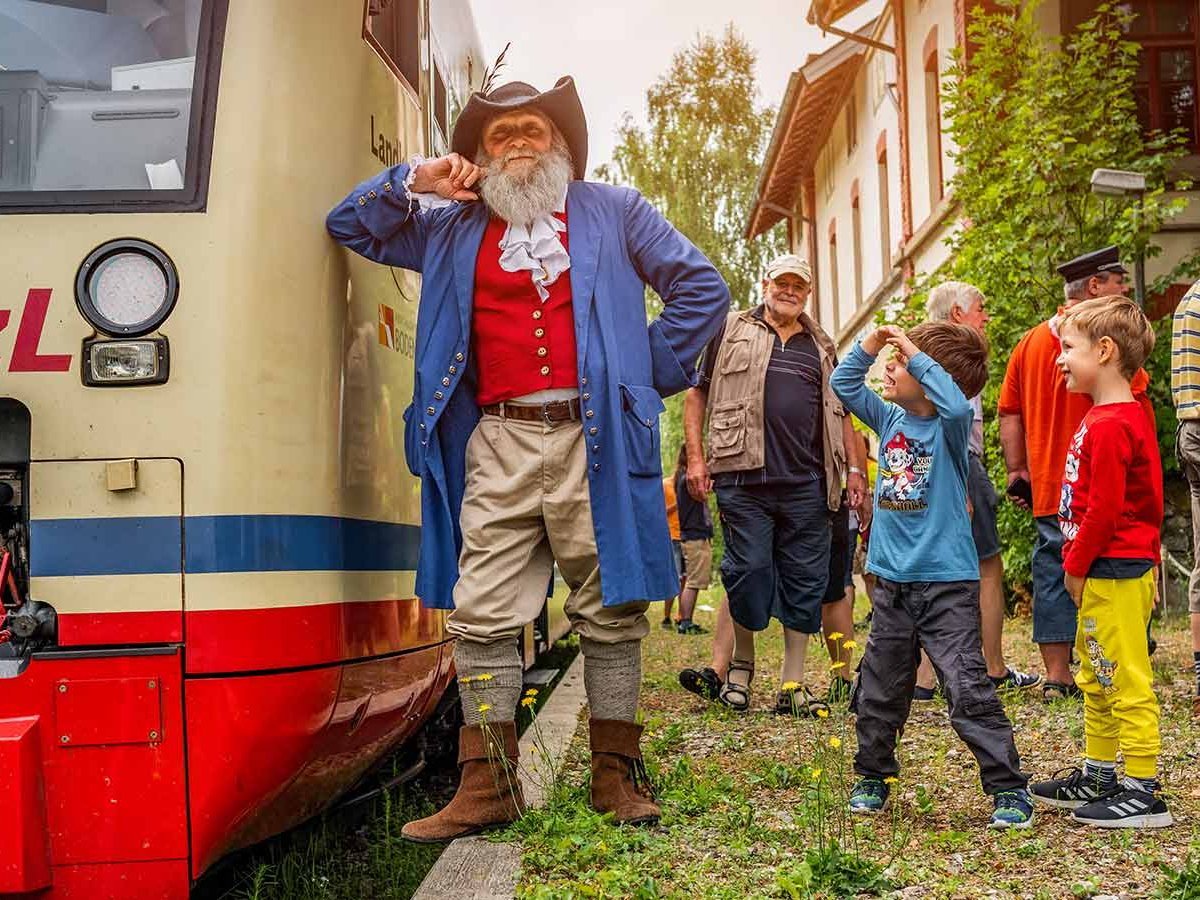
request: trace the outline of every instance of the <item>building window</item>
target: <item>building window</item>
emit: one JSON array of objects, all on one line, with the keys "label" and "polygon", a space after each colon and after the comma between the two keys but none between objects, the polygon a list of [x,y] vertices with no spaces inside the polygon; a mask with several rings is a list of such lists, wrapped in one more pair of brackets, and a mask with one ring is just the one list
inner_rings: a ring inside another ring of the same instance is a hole
[{"label": "building window", "polygon": [[856,190],[852,200],[851,214],[852,240],[853,286],[854,290],[852,301],[855,309],[863,302],[862,247],[862,236],[861,213],[859,197]]},{"label": "building window", "polygon": [[420,0],[369,0],[367,30],[377,48],[394,71],[405,80],[414,91],[419,91],[420,77]]},{"label": "building window", "polygon": [[[1138,118],[1146,131],[1181,129],[1187,137],[1188,146],[1193,150],[1200,150],[1200,125],[1198,119],[1197,49],[1198,45],[1197,6],[1194,0],[1130,0],[1126,4],[1134,16],[1127,36],[1140,45],[1139,68],[1135,84]],[[1069,0],[1064,4],[1063,31],[1072,30],[1094,15],[1098,4],[1093,0]]]},{"label": "building window", "polygon": [[852,88],[845,111],[845,126],[847,153],[847,157],[852,155],[857,146],[857,91]]},{"label": "building window", "polygon": [[939,75],[938,70],[938,54],[935,40],[932,48],[927,50],[924,68],[925,128],[927,145],[928,177],[930,196],[930,206],[931,212],[943,197],[942,148]]},{"label": "building window", "polygon": [[840,324],[839,317],[839,279],[837,241],[836,231],[831,227],[829,238],[830,284],[832,334],[836,336]]},{"label": "building window", "polygon": [[890,225],[889,190],[888,163],[885,149],[878,157],[877,166],[879,210],[882,266],[881,270],[885,280],[891,268],[891,248]]}]

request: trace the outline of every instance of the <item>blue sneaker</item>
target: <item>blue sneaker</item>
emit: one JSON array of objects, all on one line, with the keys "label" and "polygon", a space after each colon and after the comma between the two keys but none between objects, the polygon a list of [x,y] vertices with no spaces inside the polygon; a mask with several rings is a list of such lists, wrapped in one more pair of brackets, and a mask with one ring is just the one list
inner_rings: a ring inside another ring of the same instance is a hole
[{"label": "blue sneaker", "polygon": [[855,785],[850,794],[848,806],[851,813],[864,814],[872,814],[880,812],[888,799],[890,788],[882,779],[871,777],[863,777]]},{"label": "blue sneaker", "polygon": [[1026,789],[1001,791],[994,795],[994,811],[988,827],[992,829],[1028,829],[1033,826],[1034,810],[1032,798]]}]

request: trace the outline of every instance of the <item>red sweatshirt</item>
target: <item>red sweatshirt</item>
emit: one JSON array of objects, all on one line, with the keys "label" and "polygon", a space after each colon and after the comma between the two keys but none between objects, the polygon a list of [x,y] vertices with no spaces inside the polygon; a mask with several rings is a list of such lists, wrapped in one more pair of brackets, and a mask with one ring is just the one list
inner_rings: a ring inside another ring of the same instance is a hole
[{"label": "red sweatshirt", "polygon": [[1138,401],[1094,406],[1086,414],[1068,449],[1059,512],[1060,526],[1066,540],[1063,550],[1063,571],[1077,577],[1087,577],[1098,560],[1145,561],[1150,568],[1160,560],[1160,531],[1163,518],[1163,481],[1156,433]]}]

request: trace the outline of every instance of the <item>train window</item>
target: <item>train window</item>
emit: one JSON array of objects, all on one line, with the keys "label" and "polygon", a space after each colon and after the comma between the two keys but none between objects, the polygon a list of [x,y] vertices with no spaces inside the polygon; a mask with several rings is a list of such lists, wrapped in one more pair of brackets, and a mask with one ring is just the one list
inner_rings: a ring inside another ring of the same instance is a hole
[{"label": "train window", "polygon": [[214,6],[224,7],[228,0],[0,0],[0,206],[112,205],[119,193],[122,204],[180,203],[199,194],[200,127],[203,117],[192,110],[195,91],[203,82],[206,48],[216,43],[202,38],[202,21],[211,26]]},{"label": "train window", "polygon": [[434,70],[433,113],[435,121],[443,136],[448,135],[448,100],[446,83],[439,66],[435,65]]},{"label": "train window", "polygon": [[368,30],[379,50],[394,70],[402,77],[415,92],[419,92],[420,76],[420,0],[370,0],[368,7]]}]

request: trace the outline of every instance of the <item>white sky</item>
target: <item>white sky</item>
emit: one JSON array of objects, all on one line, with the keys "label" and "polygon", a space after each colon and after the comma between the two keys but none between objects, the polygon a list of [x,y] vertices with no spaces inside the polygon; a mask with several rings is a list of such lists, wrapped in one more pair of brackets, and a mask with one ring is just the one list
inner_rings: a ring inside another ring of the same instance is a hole
[{"label": "white sky", "polygon": [[[704,31],[718,34],[732,21],[758,54],[757,76],[763,105],[779,106],[791,72],[802,65],[808,54],[833,44],[805,21],[810,0],[517,0],[470,0],[483,45],[485,61],[489,66],[507,41],[513,42],[498,81],[524,80],[542,90],[550,88],[558,77],[567,73],[575,77],[589,122],[589,171],[610,159],[616,126],[627,110],[640,122],[645,122],[645,90],[668,68],[672,55]],[[866,17],[856,14],[840,24],[857,27]]]}]

